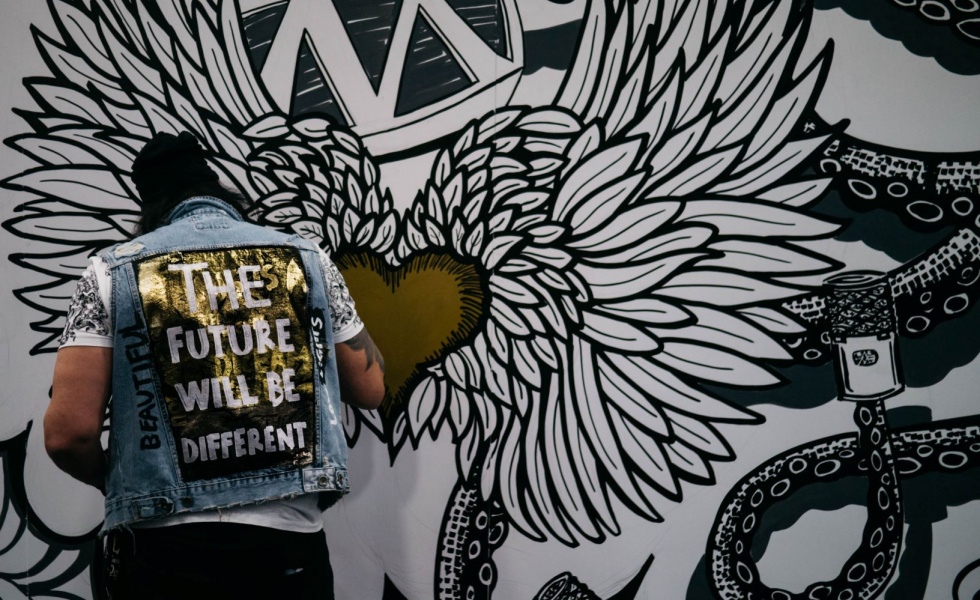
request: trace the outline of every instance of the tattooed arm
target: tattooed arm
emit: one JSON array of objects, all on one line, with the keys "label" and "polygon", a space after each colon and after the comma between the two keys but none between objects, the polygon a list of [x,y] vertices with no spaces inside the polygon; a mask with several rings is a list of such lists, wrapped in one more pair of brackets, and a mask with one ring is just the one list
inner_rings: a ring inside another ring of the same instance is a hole
[{"label": "tattooed arm", "polygon": [[365,328],[352,338],[335,346],[342,401],[355,407],[365,409],[373,409],[379,407],[385,395],[384,372],[384,359]]},{"label": "tattooed arm", "polygon": [[106,458],[101,445],[102,428],[111,388],[113,348],[78,346],[62,348],[57,354],[50,403],[43,420],[45,448],[55,464],[71,476],[104,491],[106,468]]},{"label": "tattooed arm", "polygon": [[104,491],[106,467],[106,459],[101,442],[102,428],[111,389],[112,361],[113,354],[110,319],[105,307],[96,271],[106,268],[99,262],[89,266],[78,283],[66,316],[66,323],[55,365],[50,402],[43,421],[45,449],[58,467],[77,479]]},{"label": "tattooed arm", "polygon": [[384,372],[384,362],[380,352],[360,320],[343,276],[326,253],[321,250],[320,260],[326,282],[334,338],[342,400],[354,407],[372,410],[380,405],[385,395]]}]

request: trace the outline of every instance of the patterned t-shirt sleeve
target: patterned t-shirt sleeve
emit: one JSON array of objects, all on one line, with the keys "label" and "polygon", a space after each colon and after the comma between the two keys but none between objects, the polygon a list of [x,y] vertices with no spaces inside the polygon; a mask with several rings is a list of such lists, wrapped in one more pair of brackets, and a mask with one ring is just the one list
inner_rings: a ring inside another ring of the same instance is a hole
[{"label": "patterned t-shirt sleeve", "polygon": [[69,305],[64,332],[60,339],[60,347],[82,346],[112,347],[113,343],[109,316],[103,301],[95,268],[91,263],[79,281]]},{"label": "patterned t-shirt sleeve", "polygon": [[320,251],[320,260],[326,281],[329,299],[334,343],[340,343],[351,339],[361,331],[364,326],[356,311],[354,303],[343,277],[333,262],[325,252]]}]

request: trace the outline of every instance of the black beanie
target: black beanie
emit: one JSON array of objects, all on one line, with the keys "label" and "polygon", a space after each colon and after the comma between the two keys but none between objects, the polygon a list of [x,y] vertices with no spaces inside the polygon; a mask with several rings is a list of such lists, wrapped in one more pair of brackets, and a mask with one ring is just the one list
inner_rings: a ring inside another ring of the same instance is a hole
[{"label": "black beanie", "polygon": [[178,194],[189,185],[202,182],[218,182],[218,176],[207,164],[204,150],[192,133],[185,131],[176,136],[168,133],[157,133],[141,150],[134,161],[132,168],[132,179],[142,200],[151,197],[158,197]]}]

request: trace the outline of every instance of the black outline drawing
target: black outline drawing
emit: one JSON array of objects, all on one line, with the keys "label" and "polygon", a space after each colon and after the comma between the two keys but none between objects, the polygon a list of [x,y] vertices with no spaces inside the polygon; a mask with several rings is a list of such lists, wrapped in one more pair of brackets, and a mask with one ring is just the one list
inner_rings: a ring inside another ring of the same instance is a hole
[{"label": "black outline drawing", "polygon": [[6,525],[17,520],[16,530],[5,545],[0,548],[0,558],[8,557],[10,564],[28,564],[29,568],[19,571],[0,571],[0,579],[26,598],[37,597],[56,597],[68,600],[85,600],[79,596],[57,590],[89,571],[92,573],[92,597],[97,597],[98,567],[102,560],[95,539],[95,530],[80,540],[64,536],[46,527],[33,511],[23,485],[27,439],[32,426],[13,438],[0,442],[0,460],[3,466],[2,492],[0,496],[0,524]]},{"label": "black outline drawing", "polygon": [[[760,424],[761,416],[713,391],[716,385],[759,390],[781,384],[776,367],[828,361],[830,322],[820,290],[787,282],[793,277],[831,274],[844,266],[795,242],[832,238],[846,223],[820,216],[813,210],[831,189],[860,211],[863,185],[891,191],[872,207],[893,210],[915,231],[956,228],[939,247],[890,274],[903,336],[922,336],[972,308],[980,258],[977,235],[978,154],[934,155],[871,146],[820,120],[813,110],[830,65],[830,45],[810,65],[798,65],[813,7],[804,0],[743,2],[591,0],[577,29],[578,43],[553,107],[502,106],[442,138],[376,159],[356,133],[318,115],[281,115],[256,72],[236,0],[118,4],[103,0],[49,0],[57,35],[31,30],[52,75],[24,80],[39,110],[17,110],[32,131],[5,141],[40,165],[2,182],[31,196],[3,226],[18,237],[49,244],[51,251],[12,254],[9,260],[38,274],[39,283],[15,292],[23,304],[41,315],[31,326],[40,336],[31,354],[53,351],[72,289],[88,255],[129,237],[137,208],[128,171],[136,150],[155,131],[191,130],[201,138],[222,178],[256,201],[252,214],[258,221],[312,238],[338,257],[367,257],[390,278],[418,257],[440,255],[474,270],[481,278],[483,310],[473,327],[417,366],[408,390],[376,412],[346,412],[345,426],[352,442],[366,429],[388,444],[392,459],[426,435],[449,434],[457,447],[458,482],[447,504],[434,564],[436,597],[491,596],[497,577],[492,555],[513,528],[530,539],[574,546],[620,533],[611,496],[648,521],[659,522],[658,501],[683,499],[683,485],[714,485],[714,465],[736,457],[717,424]],[[408,210],[399,213],[381,183],[378,162],[438,148],[430,178]],[[595,597],[569,572],[550,581],[540,598]],[[899,452],[902,431],[884,437]]]},{"label": "black outline drawing", "polygon": [[[878,597],[892,579],[902,554],[905,511],[901,482],[928,473],[957,473],[980,465],[980,416],[965,417],[891,431],[886,416],[886,401],[904,390],[896,337],[897,317],[892,297],[895,286],[882,274],[858,273],[831,278],[823,299],[828,308],[830,327],[825,333],[832,341],[837,369],[838,398],[855,402],[854,417],[858,435],[841,435],[805,444],[769,459],[732,488],[719,511],[707,549],[716,597],[731,600],[752,596],[790,600],[819,597],[869,600]],[[805,486],[837,481],[847,476],[867,479],[867,517],[859,548],[846,560],[834,580],[811,583],[798,593],[768,587],[763,581],[752,557],[753,539],[767,511]],[[872,381],[870,389],[855,389]]]}]

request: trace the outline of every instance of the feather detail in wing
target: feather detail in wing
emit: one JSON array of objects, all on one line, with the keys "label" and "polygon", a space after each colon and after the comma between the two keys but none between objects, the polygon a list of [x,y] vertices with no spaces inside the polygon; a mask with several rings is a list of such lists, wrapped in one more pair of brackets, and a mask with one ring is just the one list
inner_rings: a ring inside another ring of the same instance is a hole
[{"label": "feather detail in wing", "polygon": [[[724,424],[760,422],[758,416],[717,396],[708,386],[763,387],[780,383],[766,365],[790,358],[773,332],[793,326],[792,318],[768,307],[807,291],[785,283],[787,277],[826,272],[834,263],[795,245],[796,240],[830,237],[837,227],[801,211],[824,186],[794,178],[795,168],[825,142],[822,138],[789,140],[789,131],[817,92],[828,62],[826,53],[793,79],[807,22],[794,2],[776,2],[758,9],[750,3],[739,10],[716,3],[694,1],[683,3],[588,3],[578,54],[559,97],[561,119],[504,111],[491,116],[498,139],[518,139],[526,144],[500,143],[477,155],[475,137],[464,137],[438,161],[436,182],[457,179],[454,206],[432,204],[448,186],[436,184],[416,219],[463,240],[473,228],[447,215],[479,203],[477,222],[497,219],[505,205],[510,211],[496,235],[511,235],[505,246],[496,244],[487,278],[489,343],[476,342],[447,353],[432,375],[447,382],[453,402],[474,404],[478,414],[489,414],[488,401],[508,415],[505,439],[493,446],[497,478],[483,471],[484,497],[499,501],[517,528],[536,540],[549,533],[568,545],[619,531],[609,492],[633,512],[657,521],[656,498],[681,499],[681,482],[712,483],[712,463],[735,457],[723,434]],[[499,152],[530,166],[545,156],[561,163],[558,179],[528,177],[529,168],[480,180],[462,163],[495,159]],[[523,151],[533,134],[513,124],[533,122],[560,141],[551,155]],[[460,470],[469,451],[460,446]],[[583,125],[568,125],[570,115]]]}]

